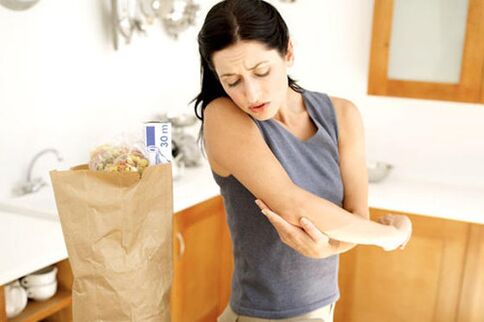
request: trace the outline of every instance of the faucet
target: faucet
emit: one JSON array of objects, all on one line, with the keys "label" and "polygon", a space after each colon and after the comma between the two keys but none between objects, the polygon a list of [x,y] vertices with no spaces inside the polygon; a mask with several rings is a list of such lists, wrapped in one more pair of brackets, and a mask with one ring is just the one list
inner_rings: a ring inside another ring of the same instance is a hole
[{"label": "faucet", "polygon": [[63,160],[58,151],[58,150],[51,148],[42,150],[35,155],[32,159],[29,165],[25,182],[19,185],[15,190],[16,194],[23,195],[39,191],[43,187],[47,185],[47,183],[41,177],[32,179],[32,173],[34,166],[40,157],[48,153],[52,153],[56,155],[58,162]]}]

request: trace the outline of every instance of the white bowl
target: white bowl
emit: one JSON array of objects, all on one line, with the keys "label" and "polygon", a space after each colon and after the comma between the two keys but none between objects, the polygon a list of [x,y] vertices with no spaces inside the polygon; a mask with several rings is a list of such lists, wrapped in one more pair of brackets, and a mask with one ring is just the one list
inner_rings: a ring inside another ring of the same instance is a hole
[{"label": "white bowl", "polygon": [[378,182],[384,179],[389,173],[393,166],[390,164],[382,162],[372,162],[367,164],[369,182]]},{"label": "white bowl", "polygon": [[33,286],[26,288],[28,298],[39,301],[43,301],[48,299],[50,298],[56,293],[57,289],[57,281],[45,285]]},{"label": "white bowl", "polygon": [[56,266],[49,266],[30,274],[25,276],[26,277],[21,278],[20,282],[23,287],[39,286],[42,285],[50,284],[56,280],[57,268]]},{"label": "white bowl", "polygon": [[20,284],[18,280],[15,281],[5,286],[5,306],[7,318],[11,318],[15,317],[21,313],[27,305],[28,300],[26,291]]}]

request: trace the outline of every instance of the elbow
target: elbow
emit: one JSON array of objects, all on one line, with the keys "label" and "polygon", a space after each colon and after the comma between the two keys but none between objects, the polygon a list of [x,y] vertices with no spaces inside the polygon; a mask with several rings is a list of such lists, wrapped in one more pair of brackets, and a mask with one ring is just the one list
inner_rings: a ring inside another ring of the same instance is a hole
[{"label": "elbow", "polygon": [[274,189],[270,193],[259,199],[273,212],[284,219],[287,223],[301,227],[300,219],[304,214],[306,210],[300,196],[303,190],[291,182],[290,184],[281,189]]},{"label": "elbow", "polygon": [[308,204],[307,199],[305,202],[304,194],[300,192],[303,190],[298,187],[296,187],[286,195],[285,200],[285,204],[281,212],[281,217],[293,225],[301,227],[300,218],[304,217],[308,218],[309,210],[307,206]]}]

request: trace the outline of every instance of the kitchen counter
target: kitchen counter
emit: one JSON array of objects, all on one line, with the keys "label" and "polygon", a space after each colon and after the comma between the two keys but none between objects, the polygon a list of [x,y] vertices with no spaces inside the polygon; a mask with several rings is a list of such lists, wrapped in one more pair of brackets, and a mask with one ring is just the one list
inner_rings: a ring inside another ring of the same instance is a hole
[{"label": "kitchen counter", "polygon": [[[0,286],[32,272],[60,261],[68,257],[60,223],[57,214],[55,202],[51,191],[45,190],[43,198],[50,201],[38,200],[36,195],[32,202],[32,208],[38,210],[41,215],[31,215],[26,211],[21,214],[14,213],[5,206],[0,208]],[[204,162],[202,166],[195,168],[187,168],[180,179],[174,181],[174,202],[173,206],[175,213],[211,198],[219,194],[219,189],[212,178],[208,163]]]},{"label": "kitchen counter", "polygon": [[[369,188],[369,207],[474,223],[484,224],[484,188],[460,186],[456,185],[401,179],[392,174],[380,183],[370,183]],[[0,286],[39,269],[67,258],[67,254],[61,229],[52,200],[48,206],[44,206],[43,212],[47,215],[41,217],[25,214],[14,214],[6,208],[0,209]],[[212,177],[208,163],[204,162],[203,166],[196,168],[187,168],[179,180],[174,181],[174,209],[175,213],[208,199],[219,194],[219,189]]]},{"label": "kitchen counter", "polygon": [[174,187],[174,212],[176,213],[189,207],[204,201],[220,194],[219,186],[215,183],[209,166],[207,160],[200,167],[194,168],[186,168],[184,174],[179,180],[175,180],[173,185]]},{"label": "kitchen counter", "polygon": [[4,284],[44,267],[48,266],[61,260],[67,258],[67,252],[65,246],[61,227],[59,222],[52,221],[23,215],[0,212],[0,285]]},{"label": "kitchen counter", "polygon": [[369,207],[374,208],[385,209],[426,216],[460,221],[480,224],[484,224],[484,187],[472,186],[464,186],[456,184],[431,182],[394,177],[390,174],[386,179],[378,183],[371,183],[369,186]]}]

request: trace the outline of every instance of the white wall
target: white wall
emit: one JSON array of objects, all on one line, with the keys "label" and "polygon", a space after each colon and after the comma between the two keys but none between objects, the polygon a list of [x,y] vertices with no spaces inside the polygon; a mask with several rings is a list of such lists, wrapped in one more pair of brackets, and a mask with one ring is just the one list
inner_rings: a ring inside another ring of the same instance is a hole
[{"label": "white wall", "polygon": [[[114,52],[112,48],[109,21],[109,0],[41,0],[38,5],[26,12],[14,12],[0,6],[0,197],[8,196],[12,186],[24,176],[29,160],[40,149],[53,146],[61,151],[68,165],[86,162],[90,149],[117,133],[137,129],[143,121],[151,119],[158,113],[165,111],[192,111],[188,103],[197,93],[199,82],[199,61],[196,44],[196,34],[207,11],[217,0],[200,0],[202,9],[197,26],[188,30],[175,41],[166,36],[160,28],[151,29],[147,38],[136,37],[131,45]],[[353,100],[362,111],[366,129],[368,159],[388,161],[396,166],[394,174],[408,178],[457,183],[464,185],[484,185],[484,172],[480,167],[484,162],[484,109],[483,105],[366,96],[366,92],[373,2],[369,0],[299,0],[294,4],[285,4],[272,0],[285,18],[293,36],[297,59],[292,74],[304,87]],[[48,167],[54,162],[50,156],[45,158],[39,168]]]}]

